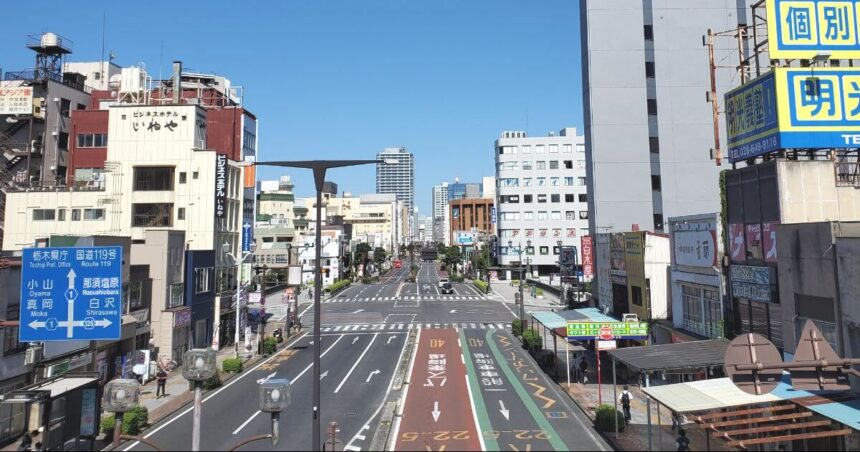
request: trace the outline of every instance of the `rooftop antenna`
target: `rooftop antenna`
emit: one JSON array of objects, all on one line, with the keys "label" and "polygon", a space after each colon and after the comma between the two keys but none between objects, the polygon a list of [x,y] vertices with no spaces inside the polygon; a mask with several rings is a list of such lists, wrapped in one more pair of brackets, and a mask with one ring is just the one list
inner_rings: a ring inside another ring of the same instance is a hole
[{"label": "rooftop antenna", "polygon": [[100,67],[101,65],[100,74],[100,80],[104,81],[105,77],[105,44],[106,36],[105,38],[106,32],[106,13],[103,9],[102,35],[101,52]]}]

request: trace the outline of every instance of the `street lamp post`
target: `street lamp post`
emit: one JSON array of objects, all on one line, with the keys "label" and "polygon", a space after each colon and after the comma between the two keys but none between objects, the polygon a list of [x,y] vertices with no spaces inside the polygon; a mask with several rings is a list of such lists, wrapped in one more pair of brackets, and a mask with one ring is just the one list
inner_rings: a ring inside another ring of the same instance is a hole
[{"label": "street lamp post", "polygon": [[313,171],[316,191],[316,220],[317,224],[315,236],[314,323],[314,349],[313,372],[313,409],[312,450],[321,451],[320,394],[321,330],[321,317],[320,299],[322,290],[321,259],[321,223],[322,191],[327,169],[369,164],[392,163],[388,158],[384,160],[338,160],[328,161],[324,160],[256,162],[255,166],[273,166],[311,169]]},{"label": "street lamp post", "polygon": [[560,285],[559,300],[559,304],[565,305],[564,298],[564,283],[562,277],[561,252],[562,254],[562,240],[558,240],[557,242],[559,261],[559,281]]},{"label": "street lamp post", "polygon": [[241,301],[241,266],[248,257],[253,255],[255,250],[255,244],[251,244],[251,252],[242,252],[241,258],[238,258],[228,251],[230,247],[229,243],[224,243],[222,247],[224,254],[230,257],[237,264],[236,277],[236,306],[235,317],[234,358],[239,358],[240,325]]},{"label": "street lamp post", "polygon": [[194,383],[194,409],[192,421],[192,445],[191,450],[196,452],[200,450],[200,440],[202,409],[202,390],[203,382],[215,375],[217,371],[217,355],[215,351],[210,348],[204,349],[192,349],[185,352],[183,359],[182,370],[182,374],[185,379]]},{"label": "street lamp post", "polygon": [[[523,250],[522,250],[521,241],[517,249],[519,261],[519,271],[520,275],[519,288],[519,302],[518,311],[521,323],[525,322],[524,303],[523,295],[524,289],[524,279],[522,263],[522,256]],[[509,239],[508,244],[509,249],[513,247],[513,242]]]}]

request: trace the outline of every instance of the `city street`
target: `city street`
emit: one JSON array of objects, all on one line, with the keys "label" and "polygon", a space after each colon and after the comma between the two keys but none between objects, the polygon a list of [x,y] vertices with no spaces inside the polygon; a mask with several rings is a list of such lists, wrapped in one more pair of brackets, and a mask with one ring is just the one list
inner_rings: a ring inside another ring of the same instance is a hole
[{"label": "city street", "polygon": [[[423,263],[416,283],[406,283],[407,269],[400,269],[382,283],[352,286],[322,303],[322,395],[321,418],[325,429],[331,421],[339,423],[338,447],[350,450],[367,450],[380,424],[382,409],[400,363],[410,363],[405,403],[401,401],[403,418],[396,417],[389,444],[395,450],[458,449],[481,450],[589,450],[606,448],[579,413],[560,394],[507,331],[512,315],[503,302],[481,295],[466,283],[454,283],[456,295],[439,295],[436,265]],[[270,432],[269,415],[258,411],[257,383],[270,378],[286,378],[292,381],[291,402],[280,418],[280,444],[275,448],[266,440],[246,445],[245,450],[308,450],[311,446],[312,307],[302,298],[303,332],[280,351],[204,397],[201,448],[221,451],[248,437]],[[144,438],[175,449],[190,449],[192,413],[188,407],[146,430]],[[412,351],[406,347],[409,333],[417,334],[417,344]],[[148,450],[144,444],[130,444],[123,450]]]}]

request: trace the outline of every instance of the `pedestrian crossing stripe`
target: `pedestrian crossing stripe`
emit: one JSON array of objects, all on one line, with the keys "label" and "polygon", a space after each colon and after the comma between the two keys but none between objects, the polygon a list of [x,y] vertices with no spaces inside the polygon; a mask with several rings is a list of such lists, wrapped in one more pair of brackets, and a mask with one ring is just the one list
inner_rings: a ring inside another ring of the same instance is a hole
[{"label": "pedestrian crossing stripe", "polygon": [[371,297],[349,298],[342,298],[338,297],[320,301],[323,303],[340,303],[363,302],[385,302],[410,301],[414,300],[421,301],[459,301],[482,300],[486,300],[486,296],[466,296],[446,295],[434,296],[414,296],[392,297]]},{"label": "pedestrian crossing stripe", "polygon": [[474,322],[470,323],[466,322],[438,323],[413,322],[409,323],[388,323],[366,324],[356,324],[325,326],[320,327],[321,333],[342,333],[368,331],[406,331],[414,329],[436,329],[449,328],[472,329],[498,329],[502,330],[506,329],[506,324],[500,322],[480,323]]}]

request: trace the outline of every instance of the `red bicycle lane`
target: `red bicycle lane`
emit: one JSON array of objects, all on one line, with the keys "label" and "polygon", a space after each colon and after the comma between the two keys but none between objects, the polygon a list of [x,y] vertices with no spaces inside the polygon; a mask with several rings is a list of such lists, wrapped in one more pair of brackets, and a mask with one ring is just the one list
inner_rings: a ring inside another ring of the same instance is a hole
[{"label": "red bicycle lane", "polygon": [[477,429],[466,378],[466,372],[456,330],[451,329],[422,329],[418,344],[402,417],[394,450],[481,450],[481,440]]}]

